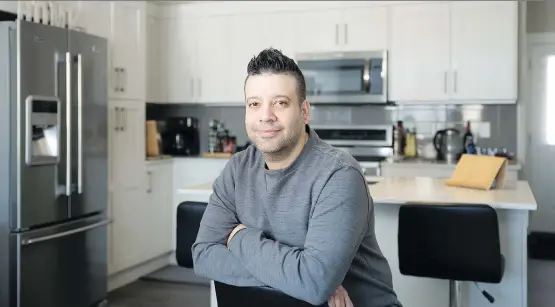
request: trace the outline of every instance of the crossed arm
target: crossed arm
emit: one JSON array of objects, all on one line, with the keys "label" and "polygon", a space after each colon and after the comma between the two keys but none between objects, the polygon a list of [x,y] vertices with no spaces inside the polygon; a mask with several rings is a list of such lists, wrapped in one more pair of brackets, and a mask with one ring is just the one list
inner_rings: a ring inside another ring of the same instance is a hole
[{"label": "crossed arm", "polygon": [[364,179],[358,171],[352,168],[343,168],[335,172],[329,179],[319,197],[309,225],[304,247],[292,247],[270,239],[260,230],[253,228],[244,229],[236,233],[230,241],[228,250],[226,245],[229,234],[241,222],[237,219],[233,197],[233,165],[228,166],[214,184],[214,191],[202,220],[197,239],[193,247],[195,273],[208,278],[240,286],[269,286],[291,296],[308,302],[314,305],[322,305],[341,284],[368,227],[369,197],[368,190]]}]

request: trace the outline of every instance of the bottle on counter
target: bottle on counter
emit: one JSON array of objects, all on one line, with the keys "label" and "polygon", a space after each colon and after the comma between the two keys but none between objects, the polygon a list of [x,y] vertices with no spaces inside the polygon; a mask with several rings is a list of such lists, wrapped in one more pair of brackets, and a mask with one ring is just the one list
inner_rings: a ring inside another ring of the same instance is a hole
[{"label": "bottle on counter", "polygon": [[404,155],[406,140],[406,132],[403,125],[403,121],[397,121],[397,125],[394,129],[393,134],[393,140],[394,156],[399,157],[403,157]]},{"label": "bottle on counter", "polygon": [[417,152],[416,133],[414,128],[411,130],[407,129],[406,132],[406,138],[405,142],[404,155],[407,157],[415,157],[417,156]]},{"label": "bottle on counter", "polygon": [[476,154],[476,147],[474,143],[474,139],[473,135],[471,131],[470,121],[467,121],[466,126],[465,132],[463,136],[463,152],[469,154]]}]

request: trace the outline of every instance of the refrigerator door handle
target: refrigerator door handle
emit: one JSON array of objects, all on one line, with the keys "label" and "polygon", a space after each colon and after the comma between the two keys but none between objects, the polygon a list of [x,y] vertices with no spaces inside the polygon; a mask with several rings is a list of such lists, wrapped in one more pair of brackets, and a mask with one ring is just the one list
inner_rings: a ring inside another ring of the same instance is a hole
[{"label": "refrigerator door handle", "polygon": [[24,246],[46,241],[67,236],[96,228],[112,223],[112,221],[110,220],[105,220],[96,223],[79,228],[59,233],[51,235],[36,238],[26,239],[21,240],[21,245]]},{"label": "refrigerator door handle", "polygon": [[66,129],[66,137],[67,141],[66,156],[66,195],[69,196],[71,195],[71,133],[71,96],[71,54],[68,52],[66,52]]},{"label": "refrigerator door handle", "polygon": [[78,194],[82,194],[82,154],[83,156],[82,147],[82,133],[83,135],[82,129],[83,125],[82,124],[82,111],[83,103],[82,105],[83,90],[82,86],[83,82],[82,75],[82,55],[78,53],[77,58],[78,70],[77,68],[78,80],[77,89],[78,93],[77,97],[78,101],[78,157],[78,173],[77,186]]}]

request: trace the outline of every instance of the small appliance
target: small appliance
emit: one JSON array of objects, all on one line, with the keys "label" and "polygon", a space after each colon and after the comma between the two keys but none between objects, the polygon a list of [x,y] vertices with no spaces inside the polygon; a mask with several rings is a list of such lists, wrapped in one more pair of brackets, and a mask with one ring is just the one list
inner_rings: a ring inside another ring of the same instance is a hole
[{"label": "small appliance", "polygon": [[200,144],[198,123],[198,119],[194,117],[173,117],[166,120],[165,130],[162,134],[163,153],[174,156],[196,156],[200,154]]},{"label": "small appliance", "polygon": [[387,66],[388,58],[386,49],[377,51],[355,52],[302,53],[296,55],[299,67],[304,75],[306,82],[307,99],[312,103],[354,104],[367,103],[384,104],[388,103],[388,70]]},{"label": "small appliance", "polygon": [[387,159],[393,157],[393,125],[328,125],[324,126],[311,126],[321,139],[333,146],[343,150],[351,154],[360,164],[363,170],[365,176],[369,184],[377,183],[381,174],[381,163]]},{"label": "small appliance", "polygon": [[437,131],[433,139],[434,146],[436,150],[437,154],[437,159],[449,163],[456,163],[458,160],[463,150],[462,145],[462,137],[460,131],[454,128],[448,128],[441,130]]}]

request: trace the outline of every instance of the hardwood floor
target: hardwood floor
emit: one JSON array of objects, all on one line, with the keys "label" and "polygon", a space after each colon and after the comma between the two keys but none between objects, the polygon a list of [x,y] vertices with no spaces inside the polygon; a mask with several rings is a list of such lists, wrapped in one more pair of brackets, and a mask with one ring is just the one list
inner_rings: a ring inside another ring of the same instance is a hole
[{"label": "hardwood floor", "polygon": [[210,307],[210,288],[206,286],[201,285],[178,283],[173,283],[140,280],[109,293],[108,298],[108,306],[111,307]]}]

